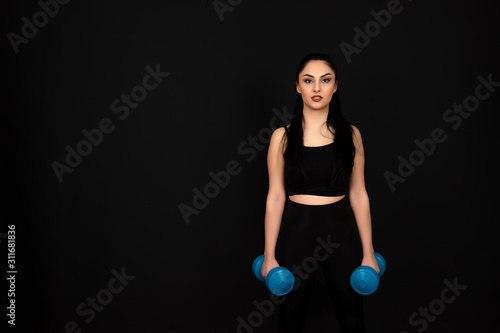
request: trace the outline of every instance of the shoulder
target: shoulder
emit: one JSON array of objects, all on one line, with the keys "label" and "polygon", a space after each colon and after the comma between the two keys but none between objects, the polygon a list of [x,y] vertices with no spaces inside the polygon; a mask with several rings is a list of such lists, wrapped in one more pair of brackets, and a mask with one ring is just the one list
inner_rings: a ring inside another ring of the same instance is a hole
[{"label": "shoulder", "polygon": [[356,148],[362,148],[362,140],[360,131],[357,126],[350,124],[353,134],[353,141],[355,144]]},{"label": "shoulder", "polygon": [[360,133],[359,129],[354,125],[352,124],[350,124],[351,129],[353,130],[354,134],[359,135]]},{"label": "shoulder", "polygon": [[361,134],[359,128],[352,124],[350,126],[352,130],[353,134],[353,136],[357,139],[361,139]]},{"label": "shoulder", "polygon": [[[286,133],[285,126],[283,126],[276,128],[272,134],[271,139],[271,141],[281,141],[281,139],[286,140]],[[288,124],[287,126],[286,124],[287,129],[289,129],[290,124]]]},{"label": "shoulder", "polygon": [[[270,148],[274,148],[275,149],[281,145],[286,143],[287,141],[286,135],[285,126],[283,126],[276,128],[273,132],[270,141]],[[287,128],[288,130],[290,123],[289,125],[288,123]]]}]

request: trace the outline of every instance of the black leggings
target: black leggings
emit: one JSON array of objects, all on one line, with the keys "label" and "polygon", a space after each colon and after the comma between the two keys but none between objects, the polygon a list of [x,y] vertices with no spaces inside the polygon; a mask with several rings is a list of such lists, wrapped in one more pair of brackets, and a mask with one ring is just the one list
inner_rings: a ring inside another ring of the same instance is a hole
[{"label": "black leggings", "polygon": [[351,332],[365,332],[363,304],[363,296],[355,292],[350,284],[350,276],[356,267],[360,266],[363,257],[361,242],[354,215],[348,201],[347,195],[340,200],[331,204],[317,205],[307,205],[294,202],[287,198],[287,202],[284,210],[279,234],[276,245],[275,257],[280,265],[289,269],[295,275],[295,286],[287,295],[283,296],[284,300],[278,307],[278,332],[302,332],[308,302],[313,288],[318,266],[322,265],[324,272],[329,294],[338,319],[338,323],[342,333]]}]

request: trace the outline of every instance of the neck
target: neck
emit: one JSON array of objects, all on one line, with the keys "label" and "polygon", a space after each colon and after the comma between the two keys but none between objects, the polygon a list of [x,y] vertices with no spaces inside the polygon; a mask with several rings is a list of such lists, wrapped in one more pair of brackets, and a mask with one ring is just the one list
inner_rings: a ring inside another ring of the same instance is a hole
[{"label": "neck", "polygon": [[329,109],[329,104],[320,109],[310,109],[304,102],[303,108],[303,112],[304,130],[309,129],[315,131],[319,129],[324,125],[327,120]]}]

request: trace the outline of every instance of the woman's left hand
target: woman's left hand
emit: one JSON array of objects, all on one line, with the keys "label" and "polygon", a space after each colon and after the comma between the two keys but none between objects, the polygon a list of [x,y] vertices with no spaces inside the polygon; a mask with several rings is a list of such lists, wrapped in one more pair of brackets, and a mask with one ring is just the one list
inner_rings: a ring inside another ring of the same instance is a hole
[{"label": "woman's left hand", "polygon": [[366,255],[364,255],[361,265],[369,266],[373,268],[377,273],[378,274],[380,273],[380,269],[379,269],[377,261],[373,253],[372,254]]}]

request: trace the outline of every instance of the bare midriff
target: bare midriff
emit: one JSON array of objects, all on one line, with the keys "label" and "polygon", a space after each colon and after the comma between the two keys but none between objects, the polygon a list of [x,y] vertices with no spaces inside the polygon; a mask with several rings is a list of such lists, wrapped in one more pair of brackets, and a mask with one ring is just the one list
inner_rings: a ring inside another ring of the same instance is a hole
[{"label": "bare midriff", "polygon": [[311,205],[321,205],[333,203],[338,201],[345,197],[345,194],[340,196],[320,196],[316,195],[300,194],[295,194],[297,195],[292,195],[288,196],[291,201],[302,204]]}]

